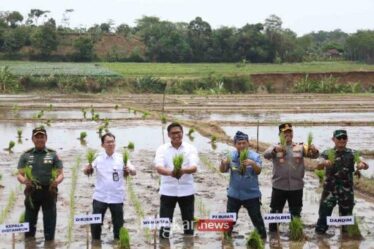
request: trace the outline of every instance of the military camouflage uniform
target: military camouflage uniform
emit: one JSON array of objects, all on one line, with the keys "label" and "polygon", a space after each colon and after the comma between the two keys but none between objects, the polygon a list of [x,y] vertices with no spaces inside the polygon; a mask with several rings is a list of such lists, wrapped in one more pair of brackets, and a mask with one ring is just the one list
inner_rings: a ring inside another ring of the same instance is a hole
[{"label": "military camouflage uniform", "polygon": [[[339,215],[341,216],[352,215],[352,211],[354,206],[353,179],[354,167],[354,150],[346,148],[342,151],[338,151],[334,149],[335,153],[335,163],[331,166],[325,169],[326,176],[320,203],[319,212],[319,217],[316,228],[316,232],[321,234],[325,233],[328,228],[327,224],[326,217],[331,215],[334,207],[338,202],[339,208]],[[328,158],[328,149],[321,154],[321,158],[327,160]]]},{"label": "military camouflage uniform", "polygon": [[35,236],[38,213],[40,208],[42,206],[44,231],[45,240],[52,240],[54,239],[56,223],[56,209],[57,191],[51,191],[50,186],[52,175],[52,168],[62,169],[63,165],[61,161],[54,150],[47,148],[43,150],[39,150],[32,148],[22,154],[18,163],[18,169],[21,169],[27,166],[32,166],[32,174],[36,181],[33,183],[33,187],[31,188],[26,187],[25,192],[25,222],[29,222],[30,230],[26,233],[26,237],[33,237]]}]

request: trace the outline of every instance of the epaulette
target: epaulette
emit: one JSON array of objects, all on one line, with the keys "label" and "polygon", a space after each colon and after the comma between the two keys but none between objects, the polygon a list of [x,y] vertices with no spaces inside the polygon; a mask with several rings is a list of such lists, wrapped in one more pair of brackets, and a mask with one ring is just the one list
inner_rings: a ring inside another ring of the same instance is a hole
[{"label": "epaulette", "polygon": [[31,148],[23,152],[25,153],[29,153],[33,151],[34,149],[35,148]]},{"label": "epaulette", "polygon": [[55,150],[48,148],[46,148],[48,152],[57,152]]}]

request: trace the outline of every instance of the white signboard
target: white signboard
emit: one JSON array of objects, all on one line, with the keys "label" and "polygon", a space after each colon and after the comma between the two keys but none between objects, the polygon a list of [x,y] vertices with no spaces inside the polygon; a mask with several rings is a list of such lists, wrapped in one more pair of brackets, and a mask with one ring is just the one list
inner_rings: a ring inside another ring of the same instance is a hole
[{"label": "white signboard", "polygon": [[144,219],[142,225],[143,223],[143,227],[145,227],[151,229],[159,229],[162,227],[170,227],[170,222],[169,218],[151,218],[147,219]]},{"label": "white signboard", "polygon": [[12,224],[5,225],[0,225],[0,233],[21,233],[28,232],[29,230],[29,223],[27,222],[28,223]]},{"label": "white signboard", "polygon": [[336,226],[345,225],[353,225],[354,223],[354,217],[352,216],[339,216],[335,217],[331,216],[328,216],[327,219],[327,225],[338,225]]},{"label": "white signboard", "polygon": [[235,222],[237,218],[236,213],[234,212],[231,212],[227,213],[211,213],[210,215],[210,219],[227,220],[231,220]]},{"label": "white signboard", "polygon": [[102,215],[100,214],[90,214],[88,215],[75,215],[74,218],[74,224],[79,224],[83,225],[90,224],[97,224],[102,223]]},{"label": "white signboard", "polygon": [[264,222],[267,223],[290,223],[291,221],[291,214],[287,213],[269,213],[264,215]]}]

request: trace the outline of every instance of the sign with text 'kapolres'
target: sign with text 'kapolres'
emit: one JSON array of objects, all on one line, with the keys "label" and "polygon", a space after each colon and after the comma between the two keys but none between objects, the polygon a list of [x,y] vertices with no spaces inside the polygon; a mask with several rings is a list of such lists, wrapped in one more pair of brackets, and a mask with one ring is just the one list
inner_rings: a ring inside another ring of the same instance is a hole
[{"label": "sign with text 'kapolres'", "polygon": [[21,233],[28,232],[29,230],[29,223],[27,222],[28,223],[12,224],[6,224],[0,225],[0,232],[1,234],[6,233]]},{"label": "sign with text 'kapolres'", "polygon": [[100,214],[91,214],[87,215],[75,215],[74,218],[74,224],[86,225],[87,224],[97,224],[102,223],[102,215]]},{"label": "sign with text 'kapolres'", "polygon": [[144,219],[142,223],[143,228],[156,229],[160,229],[162,227],[170,227],[170,219],[168,218],[147,218],[149,219]]},{"label": "sign with text 'kapolres'", "polygon": [[287,213],[271,213],[269,214],[265,214],[264,217],[264,222],[267,223],[290,223],[291,221],[291,214]]},{"label": "sign with text 'kapolres'", "polygon": [[345,225],[353,225],[354,223],[354,217],[352,216],[339,216],[335,217],[331,216],[328,216],[327,219],[327,225],[338,225],[336,226]]},{"label": "sign with text 'kapolres'", "polygon": [[211,213],[210,215],[210,219],[229,220],[231,220],[235,222],[237,218],[236,213],[234,212],[230,212],[228,213]]}]

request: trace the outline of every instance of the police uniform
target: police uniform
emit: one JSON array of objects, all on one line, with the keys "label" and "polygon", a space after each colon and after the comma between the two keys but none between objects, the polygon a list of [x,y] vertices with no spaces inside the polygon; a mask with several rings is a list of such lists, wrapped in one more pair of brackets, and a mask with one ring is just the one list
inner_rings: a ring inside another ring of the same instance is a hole
[{"label": "police uniform", "polygon": [[45,240],[53,240],[54,238],[56,223],[56,203],[57,197],[56,192],[50,190],[50,184],[52,180],[52,168],[60,169],[64,168],[62,162],[59,158],[54,150],[47,148],[38,151],[36,148],[31,148],[22,154],[18,163],[18,170],[28,166],[32,167],[32,174],[35,179],[31,188],[26,187],[25,192],[25,222],[29,222],[30,230],[26,233],[26,237],[33,237],[35,236],[38,213],[41,206],[42,206],[44,231]]},{"label": "police uniform", "polygon": [[[325,233],[328,228],[326,218],[331,215],[334,207],[337,203],[339,206],[339,213],[341,216],[352,215],[354,204],[353,179],[354,167],[354,150],[347,148],[339,151],[334,148],[332,149],[335,153],[335,161],[333,165],[325,168],[325,175],[326,175],[323,187],[319,210],[319,217],[316,228],[316,232],[321,234]],[[327,160],[328,156],[329,150],[325,150],[321,155],[321,160]]]},{"label": "police uniform", "polygon": [[[286,145],[285,151],[285,155],[279,156],[275,149],[275,145],[269,147],[264,153],[264,159],[272,160],[273,166],[272,187],[271,204],[270,202],[271,213],[282,213],[286,202],[288,202],[289,210],[292,217],[300,217],[302,209],[303,203],[302,199],[303,197],[304,178],[305,172],[304,157],[313,158],[318,158],[319,154],[318,149],[312,152],[307,150],[302,143],[293,143],[289,145]],[[288,130],[292,130],[292,125],[289,123],[279,125],[279,133],[284,132]],[[278,230],[276,223],[271,223],[269,226],[269,231],[273,232]]]}]

